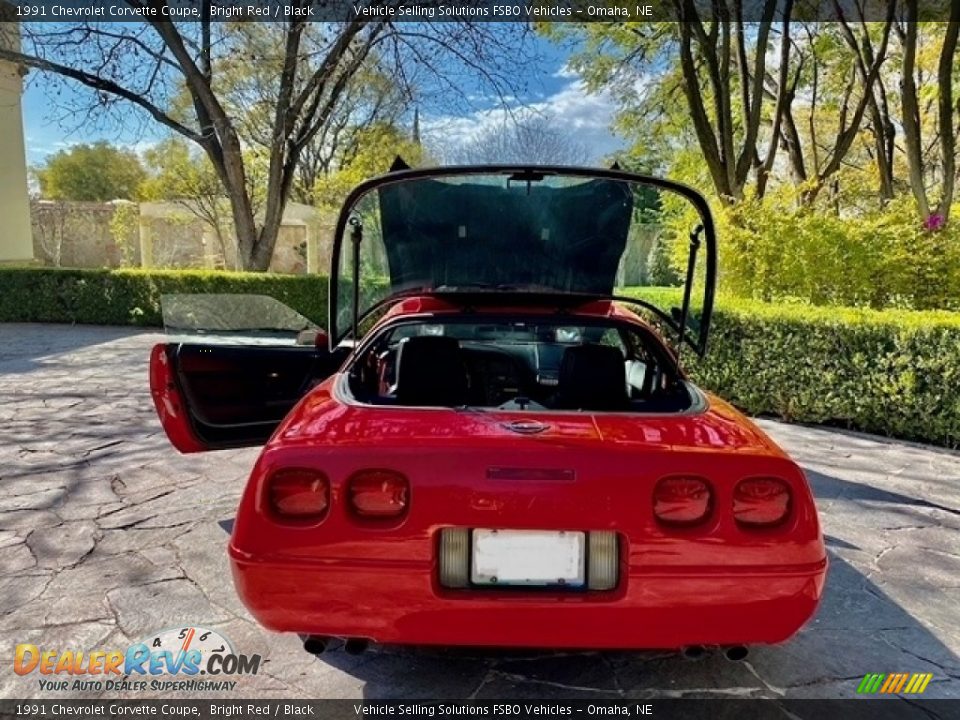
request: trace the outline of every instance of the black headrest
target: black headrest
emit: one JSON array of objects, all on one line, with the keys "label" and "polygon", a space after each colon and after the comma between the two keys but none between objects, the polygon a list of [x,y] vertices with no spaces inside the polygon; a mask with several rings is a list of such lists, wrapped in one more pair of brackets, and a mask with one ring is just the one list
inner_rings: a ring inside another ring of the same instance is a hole
[{"label": "black headrest", "polygon": [[453,406],[466,404],[468,387],[467,374],[459,343],[456,339],[440,336],[418,336],[401,340],[397,352],[397,400],[399,404],[419,406]]},{"label": "black headrest", "polygon": [[570,409],[601,410],[621,410],[628,406],[624,357],[621,351],[615,347],[596,344],[585,344],[567,348],[562,359],[559,375],[558,400],[562,407]]}]

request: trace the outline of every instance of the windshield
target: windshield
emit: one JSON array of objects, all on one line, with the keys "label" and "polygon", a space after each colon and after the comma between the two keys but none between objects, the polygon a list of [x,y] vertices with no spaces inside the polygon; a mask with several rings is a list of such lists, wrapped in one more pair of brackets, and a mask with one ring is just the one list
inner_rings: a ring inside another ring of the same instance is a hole
[{"label": "windshield", "polygon": [[[530,167],[524,168],[449,168],[394,173],[367,183],[352,194],[341,215],[335,247],[331,294],[331,331],[336,339],[352,333],[353,325],[386,299],[404,294],[514,292],[601,297],[639,292],[635,288],[682,287],[686,278],[689,239],[708,226],[712,251],[712,226],[701,198],[685,187],[619,172]],[[686,324],[696,332],[704,302],[712,293],[712,266],[710,262],[691,276],[691,308]],[[664,318],[678,324],[683,291],[657,294]]]}]

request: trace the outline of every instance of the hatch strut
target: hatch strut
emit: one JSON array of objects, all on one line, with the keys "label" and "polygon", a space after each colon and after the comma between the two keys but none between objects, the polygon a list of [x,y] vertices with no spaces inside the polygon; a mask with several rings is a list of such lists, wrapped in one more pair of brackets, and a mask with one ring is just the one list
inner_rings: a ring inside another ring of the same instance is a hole
[{"label": "hatch strut", "polygon": [[686,324],[689,311],[690,298],[695,269],[697,253],[701,244],[700,235],[704,229],[703,224],[698,224],[690,234],[690,241],[686,279],[683,298],[683,302],[680,314],[678,331],[677,362],[678,368],[686,330]]},{"label": "hatch strut", "polygon": [[358,332],[359,318],[360,280],[360,247],[363,236],[363,228],[361,219],[355,215],[348,220],[351,227],[350,237],[352,245],[352,258],[354,273],[352,293],[353,297],[353,336],[354,342],[358,342],[359,336]]}]

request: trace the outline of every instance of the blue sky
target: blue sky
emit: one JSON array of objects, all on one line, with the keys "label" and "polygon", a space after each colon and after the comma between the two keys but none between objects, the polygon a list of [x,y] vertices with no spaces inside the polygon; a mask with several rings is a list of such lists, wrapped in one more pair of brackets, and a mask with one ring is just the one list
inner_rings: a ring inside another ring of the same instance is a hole
[{"label": "blue sky", "polygon": [[[581,80],[565,68],[566,50],[538,37],[536,45],[538,59],[535,64],[525,63],[523,69],[528,74],[527,95],[516,100],[515,107],[528,107],[549,118],[587,147],[593,161],[597,161],[623,144],[609,130],[614,107],[609,95],[588,93]],[[141,150],[163,137],[166,131],[155,123],[137,121],[126,124],[87,122],[78,127],[74,118],[62,119],[48,92],[49,85],[42,75],[33,71],[29,77],[23,100],[23,108],[27,157],[29,165],[42,165],[48,155],[73,144],[103,140]],[[504,121],[504,111],[490,98],[478,93],[470,96],[472,108],[441,114],[424,109],[422,127],[427,140],[443,138],[445,142],[465,140],[491,126],[500,127]],[[61,99],[79,91],[69,86],[60,86]]]}]

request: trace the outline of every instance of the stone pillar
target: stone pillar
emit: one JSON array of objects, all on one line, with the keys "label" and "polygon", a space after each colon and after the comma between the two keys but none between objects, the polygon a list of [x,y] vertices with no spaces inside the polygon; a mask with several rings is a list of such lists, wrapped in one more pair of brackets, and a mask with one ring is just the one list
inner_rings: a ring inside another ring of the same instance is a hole
[{"label": "stone pillar", "polygon": [[312,232],[311,223],[307,222],[304,226],[304,234],[306,249],[306,272],[312,275],[318,273],[318,251],[316,235]]},{"label": "stone pillar", "polygon": [[[26,162],[21,104],[23,68],[15,63],[0,59],[0,216],[3,220],[3,227],[0,233],[0,263],[17,263],[32,262],[34,258],[27,180]],[[20,49],[19,23],[9,20],[15,16],[11,5],[0,1],[0,45],[6,48]]]},{"label": "stone pillar", "polygon": [[141,212],[139,218],[140,261],[141,267],[148,268],[153,267],[154,263],[153,250],[153,241],[152,228],[149,219]]}]

